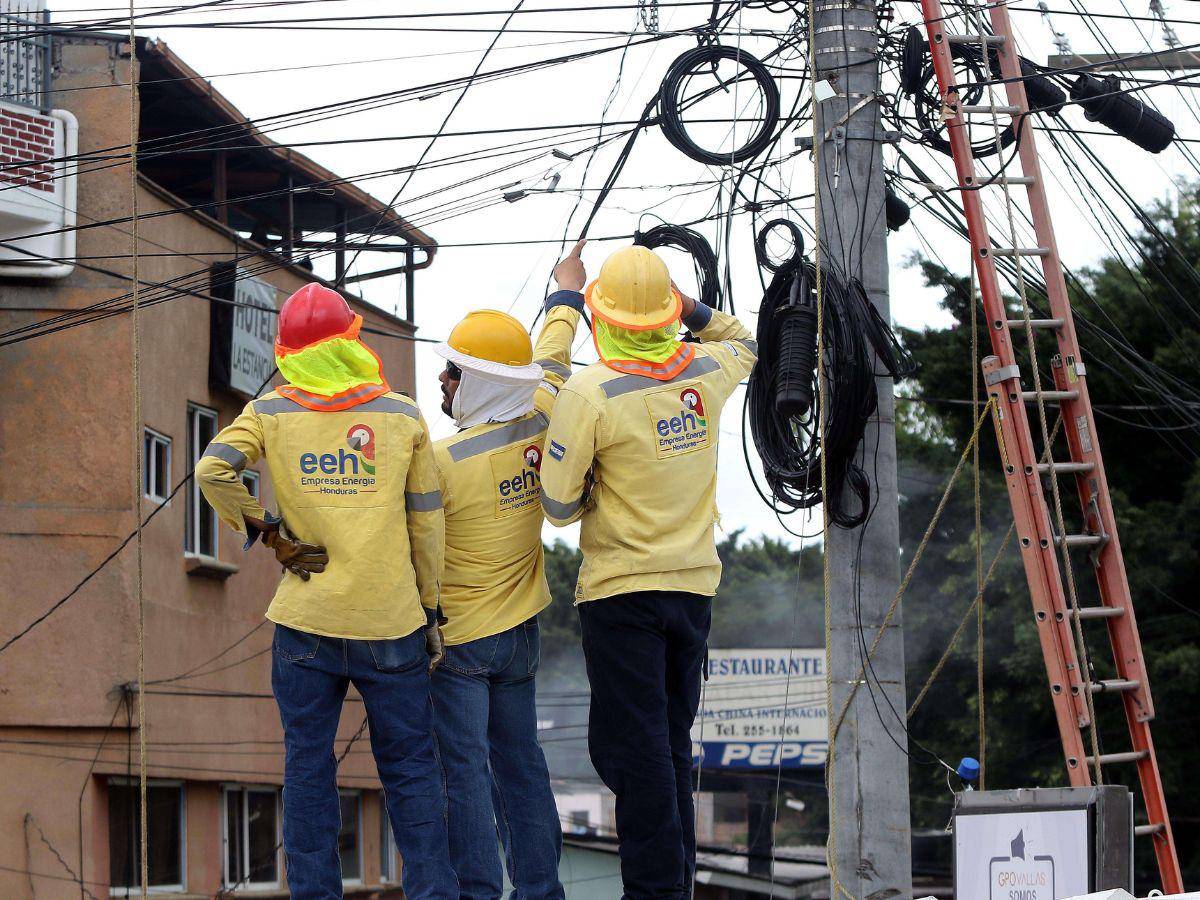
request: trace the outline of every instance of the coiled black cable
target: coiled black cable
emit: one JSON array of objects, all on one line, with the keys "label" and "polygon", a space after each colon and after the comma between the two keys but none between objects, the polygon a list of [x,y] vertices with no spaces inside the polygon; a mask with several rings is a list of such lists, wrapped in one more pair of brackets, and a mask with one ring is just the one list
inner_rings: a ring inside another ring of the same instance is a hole
[{"label": "coiled black cable", "polygon": [[915,366],[871,302],[857,278],[847,284],[831,273],[823,273],[823,341],[826,407],[824,445],[821,439],[817,404],[816,269],[810,261],[804,260],[783,266],[771,279],[760,307],[757,334],[760,358],[750,377],[747,395],[747,412],[754,441],[771,495],[763,497],[778,511],[790,511],[822,503],[820,453],[825,452],[828,516],[833,523],[847,529],[861,525],[870,513],[870,480],[856,457],[868,421],[877,408],[875,359],[895,379],[913,373]]},{"label": "coiled black cable", "polygon": [[652,249],[666,246],[682,250],[692,258],[698,286],[699,299],[711,309],[724,310],[724,297],[722,289],[717,257],[707,239],[699,232],[684,226],[661,224],[645,232],[635,232],[634,244]]},{"label": "coiled black cable", "polygon": [[[775,273],[788,266],[795,267],[803,256],[805,245],[804,235],[799,226],[794,222],[785,218],[777,218],[769,221],[758,230],[755,240],[756,257],[758,264],[770,272]],[[770,233],[777,228],[781,228],[787,230],[791,238],[793,247],[792,254],[788,259],[781,261],[772,260],[768,252],[767,243]]]},{"label": "coiled black cable", "polygon": [[[780,92],[775,79],[760,60],[737,47],[711,44],[697,47],[682,54],[670,66],[659,91],[658,119],[664,134],[670,143],[690,158],[710,165],[727,166],[753,159],[771,144],[780,116]],[[728,152],[713,152],[696,144],[687,131],[683,118],[684,109],[693,104],[680,97],[684,82],[705,65],[714,67],[723,59],[732,60],[751,74],[764,98],[764,110],[759,126],[750,140]]]}]

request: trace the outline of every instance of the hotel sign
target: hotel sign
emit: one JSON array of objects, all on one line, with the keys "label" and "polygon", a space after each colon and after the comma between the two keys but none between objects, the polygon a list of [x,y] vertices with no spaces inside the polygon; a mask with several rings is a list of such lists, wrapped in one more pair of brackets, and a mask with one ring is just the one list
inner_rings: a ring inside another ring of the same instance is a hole
[{"label": "hotel sign", "polygon": [[278,322],[277,289],[266,281],[250,276],[246,270],[228,263],[218,263],[213,268],[211,293],[218,299],[228,302],[212,302],[210,345],[210,382],[251,400],[275,370],[274,343]]}]

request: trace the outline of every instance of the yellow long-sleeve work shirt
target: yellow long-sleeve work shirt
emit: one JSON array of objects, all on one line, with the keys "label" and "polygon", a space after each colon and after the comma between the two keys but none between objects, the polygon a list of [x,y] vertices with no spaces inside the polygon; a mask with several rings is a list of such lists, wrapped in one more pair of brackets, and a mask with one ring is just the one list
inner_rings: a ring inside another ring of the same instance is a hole
[{"label": "yellow long-sleeve work shirt", "polygon": [[200,488],[223,522],[245,535],[245,516],[262,519],[266,513],[241,482],[240,472],[265,454],[280,512],[290,532],[299,539],[326,547],[330,558],[326,570],[305,581],[285,571],[266,616],[275,623],[319,635],[364,640],[381,640],[406,636],[427,623],[426,609],[437,608],[443,555],[444,517],[430,435],[414,401],[391,392],[344,411],[318,413],[273,392],[249,403],[235,421],[215,437],[195,469]]},{"label": "yellow long-sleeve work shirt", "polygon": [[548,520],[561,526],[582,518],[580,545],[584,558],[576,591],[576,603],[632,592],[658,590],[715,595],[722,569],[715,546],[717,451],[721,409],[757,360],[757,346],[750,333],[736,318],[700,305],[686,323],[701,341],[688,368],[668,382],[617,372],[598,362],[575,374],[559,393],[548,430],[542,473],[542,502]]},{"label": "yellow long-sleeve work shirt", "polygon": [[[534,360],[542,365],[544,381],[534,394],[534,410],[516,420],[472,426],[433,445],[445,510],[446,544],[441,600],[447,622],[443,630],[447,645],[457,645],[498,634],[534,616],[552,601],[544,574],[540,477],[546,429],[555,398],[571,371],[570,352],[581,313],[567,304],[550,308],[534,349]],[[582,295],[572,294],[581,306]]]}]

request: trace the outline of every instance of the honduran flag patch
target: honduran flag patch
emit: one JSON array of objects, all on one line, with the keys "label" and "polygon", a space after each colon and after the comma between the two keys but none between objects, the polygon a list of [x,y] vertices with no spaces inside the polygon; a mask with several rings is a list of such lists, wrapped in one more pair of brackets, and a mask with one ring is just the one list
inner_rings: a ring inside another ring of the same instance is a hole
[{"label": "honduran flag patch", "polygon": [[564,446],[555,441],[550,441],[549,453],[552,458],[559,461],[563,460],[566,451]]}]

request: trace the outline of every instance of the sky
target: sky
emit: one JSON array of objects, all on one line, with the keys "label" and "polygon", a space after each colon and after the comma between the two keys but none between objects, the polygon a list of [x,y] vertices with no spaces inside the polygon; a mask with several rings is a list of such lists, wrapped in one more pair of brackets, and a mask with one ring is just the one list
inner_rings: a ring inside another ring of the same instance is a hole
[{"label": "sky", "polygon": [[[467,311],[484,307],[506,310],[532,326],[565,235],[575,238],[624,139],[588,151],[599,139],[596,124],[635,121],[674,57],[696,43],[686,35],[650,42],[634,3],[607,0],[586,10],[519,14],[480,67],[483,72],[584,51],[606,50],[590,58],[475,84],[459,102],[460,89],[423,91],[421,97],[268,132],[278,142],[377,140],[300,148],[340,175],[351,176],[435,160],[475,151],[514,151],[500,158],[365,179],[358,184],[386,202],[398,194],[397,208],[441,245],[433,265],[416,275],[416,319],[420,336],[442,339]],[[468,75],[479,62],[513,0],[302,0],[293,3],[232,1],[183,16],[158,14],[154,2],[137,4],[140,33],[165,41],[249,117],[258,118]],[[593,278],[607,254],[629,242],[624,236],[663,220],[677,224],[705,216],[730,193],[718,183],[724,172],[693,161],[676,151],[655,128],[640,134],[629,163],[593,226],[583,258]],[[949,319],[910,263],[915,253],[930,256],[965,274],[969,246],[917,208],[910,223],[888,239],[892,318],[906,327],[944,327]],[[819,521],[792,516],[783,526],[755,493],[742,450],[742,391],[727,406],[720,423],[719,502],[722,529],[798,541],[789,531],[819,532]],[[1088,141],[1141,203],[1170,198],[1194,171],[1176,145],[1155,157],[1114,136],[1088,136]],[[1105,253],[1104,225],[1088,212],[1060,164],[1044,157],[1061,256],[1075,270],[1094,263]],[[1051,26],[1064,34],[1077,54],[1103,51],[1072,0],[1050,0],[1050,25],[1029,1],[1013,5],[1021,52],[1040,63],[1053,51]],[[1165,47],[1159,23],[1120,21],[1119,15],[1149,16],[1146,0],[1096,0],[1087,4],[1093,23],[1123,55]],[[752,331],[762,290],[754,258],[750,217],[735,216],[729,252],[735,308]],[[807,122],[785,133],[766,180],[785,197],[803,197],[812,191],[812,162],[807,152],[792,156],[796,138],[810,134]],[[451,433],[454,425],[440,413],[437,375],[443,364],[427,345],[417,345],[418,398],[436,438]],[[761,56],[777,42],[754,31],[787,28],[790,15],[751,9],[725,41]],[[1143,92],[1176,123],[1178,135],[1200,138],[1191,87],[1161,86]],[[127,15],[128,7],[102,6],[107,0],[59,0],[50,4],[57,22]],[[659,12],[664,33],[703,22],[708,3],[664,1]],[[364,297],[387,310],[402,312],[403,282],[390,278],[364,284]],[[696,110],[697,117],[731,118],[736,110],[756,109],[757,98],[733,91]],[[907,147],[944,186],[952,184],[950,158],[908,143]],[[668,251],[666,258],[683,290],[694,291],[690,262]],[[365,253],[355,263],[358,273],[390,267],[395,257]],[[704,125],[694,133],[726,149],[730,136],[725,125]],[[280,29],[285,19],[401,15],[409,18],[295,23]],[[1184,45],[1200,42],[1200,25],[1172,24]],[[918,4],[896,2],[896,22],[919,21]],[[780,81],[785,106],[808,84],[787,77]],[[275,22],[275,27],[177,27],[251,20]],[[596,358],[586,333],[580,335],[574,358],[588,363]],[[1070,126],[1097,130],[1076,106],[1062,116]],[[1190,2],[1164,2],[1167,17],[1187,18]],[[535,0],[529,10],[585,4]],[[792,209],[811,220],[811,201],[798,200]],[[457,101],[440,140],[428,141]],[[506,147],[537,137],[539,149]],[[522,199],[506,203],[503,194],[524,190]],[[317,260],[317,272],[331,274],[331,262]],[[570,161],[551,154],[554,146],[575,156]],[[713,241],[716,225],[697,226]],[[1168,78],[1168,73],[1150,71],[1143,78]],[[446,16],[455,10],[488,14]],[[576,537],[571,529],[550,536]]]}]

